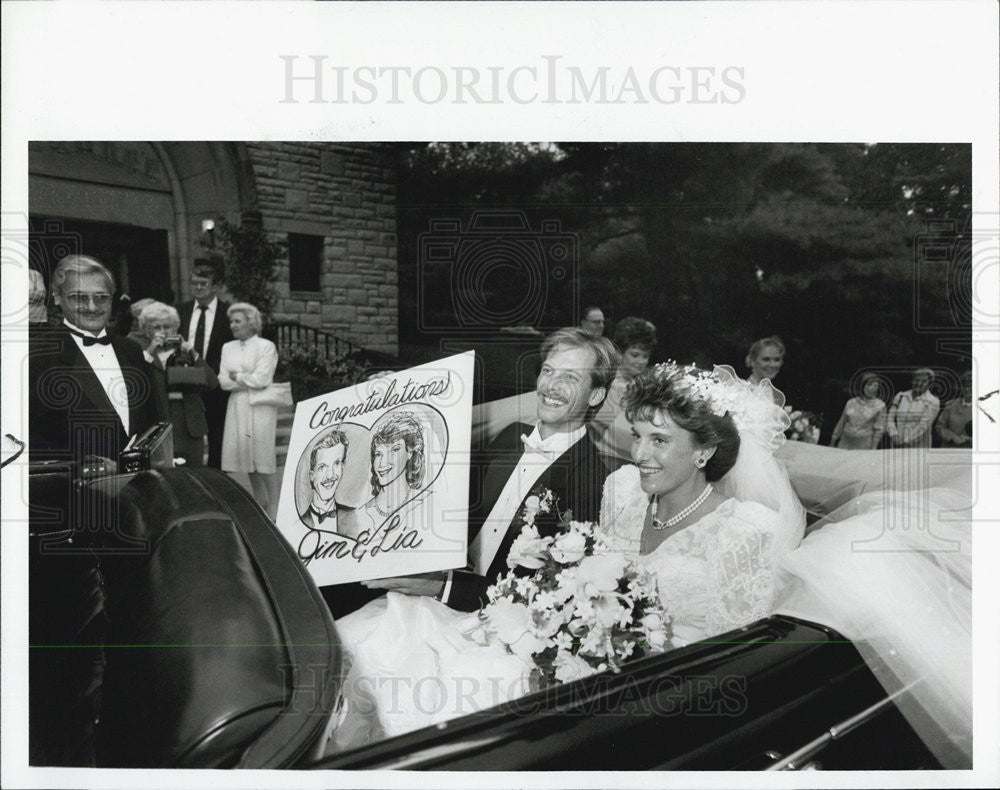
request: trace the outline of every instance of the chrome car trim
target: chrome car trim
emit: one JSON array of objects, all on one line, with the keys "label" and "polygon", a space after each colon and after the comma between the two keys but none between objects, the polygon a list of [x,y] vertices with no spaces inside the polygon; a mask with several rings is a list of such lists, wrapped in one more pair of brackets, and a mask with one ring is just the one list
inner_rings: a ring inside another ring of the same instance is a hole
[{"label": "chrome car trim", "polygon": [[[871,720],[884,709],[893,703],[895,699],[907,692],[921,681],[917,680],[856,714],[830,727],[824,733],[785,757],[778,760],[766,768],[767,771],[800,770],[815,768],[817,766],[805,762],[820,752],[832,742],[844,736],[866,722]],[[769,751],[769,755],[775,752]]]}]

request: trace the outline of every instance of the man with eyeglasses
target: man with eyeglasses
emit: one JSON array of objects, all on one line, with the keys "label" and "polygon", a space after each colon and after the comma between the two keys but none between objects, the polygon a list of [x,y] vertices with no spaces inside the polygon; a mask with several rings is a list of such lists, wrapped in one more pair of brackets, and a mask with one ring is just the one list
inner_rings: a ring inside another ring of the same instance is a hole
[{"label": "man with eyeglasses", "polygon": [[[218,375],[220,366],[222,345],[234,339],[226,313],[230,305],[218,298],[221,282],[219,267],[209,259],[197,259],[194,264],[189,282],[194,299],[181,304],[178,309],[180,320],[180,333],[191,343],[213,371]],[[229,393],[218,388],[203,393],[208,431],[208,466],[221,468],[221,451]]]},{"label": "man with eyeglasses", "polygon": [[[129,436],[143,431],[161,419],[150,376],[150,368],[137,344],[123,336],[108,334],[115,284],[112,274],[98,261],[85,255],[70,255],[58,262],[51,279],[53,300],[62,310],[63,324],[33,334],[29,348],[29,456],[32,461],[60,460],[77,462],[85,469],[113,473]],[[30,515],[29,586],[29,639],[37,649],[29,650],[29,758],[33,764],[85,766],[94,764],[94,726],[98,713],[98,694],[104,663],[102,647],[107,628],[100,568],[87,540],[56,540],[52,530],[70,527],[76,537],[116,528],[112,517],[74,508],[67,499],[60,501],[58,488],[32,477],[29,493],[33,505],[47,508],[45,516]]]},{"label": "man with eyeglasses", "polygon": [[140,433],[165,416],[159,412],[148,367],[140,349],[131,340],[108,333],[115,283],[112,274],[96,259],[82,255],[70,255],[60,260],[51,276],[53,299],[63,312],[63,324],[32,339],[29,364],[29,453],[32,460],[83,460],[87,456],[97,456],[108,471],[114,471],[120,453],[131,435]]}]

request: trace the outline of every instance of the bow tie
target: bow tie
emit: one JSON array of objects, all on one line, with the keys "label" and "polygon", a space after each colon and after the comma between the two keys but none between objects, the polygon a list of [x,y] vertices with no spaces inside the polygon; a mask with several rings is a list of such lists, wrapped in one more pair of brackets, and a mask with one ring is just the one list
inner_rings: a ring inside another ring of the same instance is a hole
[{"label": "bow tie", "polygon": [[557,454],[557,451],[545,447],[543,441],[535,438],[533,435],[526,435],[522,434],[520,438],[524,444],[526,450],[543,456],[550,459],[554,458]]},{"label": "bow tie", "polygon": [[96,344],[105,345],[110,345],[112,341],[110,334],[105,334],[102,338],[95,337],[67,328],[70,333],[82,339],[84,347],[92,346]]},{"label": "bow tie", "polygon": [[322,524],[328,518],[336,519],[336,505],[324,513],[320,513],[314,508],[310,508],[318,524]]}]

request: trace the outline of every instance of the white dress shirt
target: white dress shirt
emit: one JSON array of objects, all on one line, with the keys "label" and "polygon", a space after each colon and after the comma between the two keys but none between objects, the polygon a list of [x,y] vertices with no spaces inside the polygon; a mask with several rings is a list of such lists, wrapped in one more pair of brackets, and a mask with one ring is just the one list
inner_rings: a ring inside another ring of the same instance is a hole
[{"label": "white dress shirt", "polygon": [[[218,304],[218,297],[214,297],[211,301],[204,309],[205,316],[204,323],[204,339],[203,348],[196,349],[201,358],[206,356],[210,338],[216,316]],[[201,311],[200,304],[196,299],[194,304],[188,328],[187,339],[193,344],[195,341],[196,330],[199,316]]]},{"label": "white dress shirt", "polygon": [[525,449],[478,534],[471,544],[469,553],[475,572],[480,575],[485,575],[493,561],[510,525],[522,503],[538,480],[557,458],[586,435],[586,428],[582,426],[573,432],[557,432],[542,440],[537,425],[525,441]]},{"label": "white dress shirt", "polygon": [[[129,406],[127,390],[119,361],[112,345],[96,344],[85,346],[81,337],[73,333],[71,336],[99,380],[113,407],[120,418],[126,435],[130,435]],[[98,334],[83,330],[64,319],[64,324],[74,332],[98,338],[106,336],[107,332],[105,328]]]}]

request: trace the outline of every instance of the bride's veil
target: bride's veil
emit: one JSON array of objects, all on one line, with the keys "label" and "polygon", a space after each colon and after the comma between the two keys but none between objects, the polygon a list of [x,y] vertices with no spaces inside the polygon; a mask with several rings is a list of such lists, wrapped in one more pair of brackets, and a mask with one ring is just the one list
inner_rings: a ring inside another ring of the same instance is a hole
[{"label": "bride's veil", "polygon": [[785,469],[773,454],[785,441],[784,432],[791,422],[783,409],[784,397],[767,379],[754,386],[739,378],[731,366],[714,366],[715,378],[731,390],[731,412],[738,428],[741,442],[737,460],[732,469],[715,484],[716,490],[728,497],[762,504],[779,514],[778,525],[772,537],[772,550],[777,558],[798,546],[804,533],[805,511],[794,492]]},{"label": "bride's veil", "polygon": [[[969,768],[972,760],[971,547],[971,463],[963,456],[960,470],[953,455],[931,459],[916,451],[851,452],[819,447],[798,447],[790,456],[793,476],[803,454],[811,460],[807,476],[814,489],[817,475],[829,477],[832,485],[818,488],[838,491],[832,501],[845,502],[812,526],[804,540],[805,513],[782,462],[773,455],[783,445],[788,419],[781,407],[785,398],[766,380],[755,386],[739,379],[730,367],[715,367],[715,376],[733,389],[734,413],[742,444],[736,465],[715,487],[726,496],[763,503],[781,516],[773,543],[780,584],[777,611],[832,627],[854,642],[864,660],[924,743],[946,768]],[[934,481],[933,465],[948,467],[947,488]],[[853,468],[857,483],[847,485]]]},{"label": "bride's veil", "polygon": [[780,560],[787,579],[776,611],[829,625],[853,641],[866,663],[923,741],[945,768],[970,768],[972,759],[971,525],[971,497],[965,492],[940,488],[911,491],[885,490],[866,493],[836,510],[813,526],[800,548]]}]

